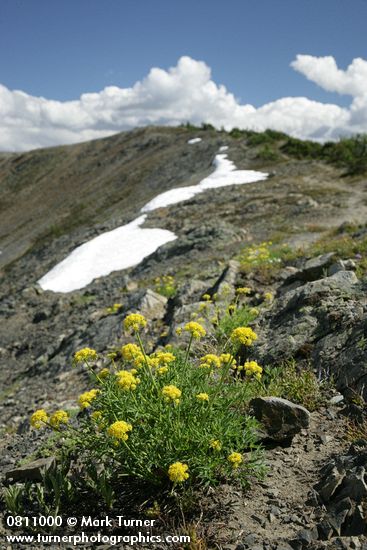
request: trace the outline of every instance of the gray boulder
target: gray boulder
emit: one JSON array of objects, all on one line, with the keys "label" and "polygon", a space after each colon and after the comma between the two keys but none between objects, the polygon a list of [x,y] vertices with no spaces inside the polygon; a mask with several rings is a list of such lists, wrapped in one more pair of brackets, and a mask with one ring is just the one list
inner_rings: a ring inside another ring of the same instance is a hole
[{"label": "gray boulder", "polygon": [[56,458],[52,456],[50,457],[37,459],[24,465],[13,469],[6,472],[5,476],[6,480],[14,482],[21,481],[42,481],[43,477],[45,473],[56,465]]},{"label": "gray boulder", "polygon": [[257,360],[263,364],[273,365],[287,359],[295,358],[299,361],[310,361],[317,366],[321,377],[332,376],[340,392],[350,387],[358,394],[367,396],[367,368],[366,355],[367,345],[365,336],[367,329],[367,298],[365,284],[359,282],[353,271],[337,271],[334,275],[318,280],[306,283],[281,295],[275,302],[272,309],[260,318],[258,330],[260,337],[254,350]]},{"label": "gray boulder", "polygon": [[155,292],[150,289],[147,289],[140,301],[138,305],[138,309],[140,313],[144,315],[146,318],[151,320],[156,319],[163,319],[166,312],[167,298],[164,296]]},{"label": "gray boulder", "polygon": [[276,397],[259,397],[251,400],[250,405],[253,411],[255,418],[261,423],[265,433],[265,439],[270,439],[279,442],[288,440],[305,428],[309,427],[310,414],[307,409],[288,400]]}]

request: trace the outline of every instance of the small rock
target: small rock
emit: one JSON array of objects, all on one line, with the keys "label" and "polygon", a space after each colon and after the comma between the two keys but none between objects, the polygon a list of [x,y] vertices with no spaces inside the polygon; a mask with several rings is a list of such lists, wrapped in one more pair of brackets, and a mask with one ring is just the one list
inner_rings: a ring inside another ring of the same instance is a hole
[{"label": "small rock", "polygon": [[322,443],[325,444],[326,444],[333,440],[333,437],[327,434],[321,433],[323,434],[319,434],[319,437]]},{"label": "small rock", "polygon": [[343,287],[345,284],[345,287],[349,287],[354,284],[358,283],[358,279],[354,272],[352,271],[339,271],[330,277],[333,281],[337,281],[338,285]]},{"label": "small rock", "polygon": [[283,441],[291,439],[294,435],[300,432],[302,428],[308,428],[311,415],[307,409],[288,400],[270,396],[272,397],[259,397],[251,400],[250,405],[254,413],[255,418],[260,422],[265,430],[265,439],[270,439],[274,441]]},{"label": "small rock", "polygon": [[249,533],[243,540],[243,543],[247,546],[252,547],[256,542],[257,537],[253,533]]},{"label": "small rock", "polygon": [[335,465],[331,466],[327,474],[315,487],[316,490],[324,502],[329,501],[331,496],[335,493],[336,489],[341,485],[345,476],[345,472],[341,467],[340,469]]},{"label": "small rock", "polygon": [[329,404],[334,405],[336,405],[340,403],[344,400],[344,396],[340,393],[334,396],[329,400]]},{"label": "small rock", "polygon": [[303,268],[292,274],[286,279],[285,283],[288,284],[295,280],[306,282],[313,281],[322,278],[326,273],[328,267],[331,263],[335,255],[334,251],[329,253],[312,258],[306,261]]},{"label": "small rock", "polygon": [[138,307],[140,313],[149,319],[161,319],[165,316],[167,301],[168,301],[166,297],[151,290],[152,289],[148,289],[143,296]]},{"label": "small rock", "polygon": [[56,462],[56,458],[52,455],[51,457],[43,458],[30,462],[24,465],[13,469],[6,472],[5,476],[6,480],[12,480],[13,482],[20,481],[42,481],[44,473],[48,471],[51,468],[55,466]]}]

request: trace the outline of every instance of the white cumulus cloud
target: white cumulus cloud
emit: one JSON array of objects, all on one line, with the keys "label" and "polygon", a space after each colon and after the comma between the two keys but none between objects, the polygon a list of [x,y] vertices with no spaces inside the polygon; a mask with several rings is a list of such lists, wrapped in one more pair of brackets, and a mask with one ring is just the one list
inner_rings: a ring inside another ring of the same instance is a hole
[{"label": "white cumulus cloud", "polygon": [[167,70],[152,68],[147,76],[130,88],[108,87],[99,92],[82,94],[79,99],[63,102],[29,95],[23,91],[11,90],[0,84],[0,150],[26,150],[34,148],[84,141],[110,135],[116,132],[150,124],[159,125],[175,125],[189,121],[195,124],[206,122],[229,130],[234,127],[259,130],[271,128],[286,132],[296,137],[323,140],[336,138],[341,135],[367,131],[367,61],[360,58],[354,59],[346,70],[339,69],[333,57],[317,57],[299,54],[290,66],[327,91],[350,95],[352,100],[349,108],[313,101],[305,97],[291,97],[281,98],[257,108],[249,104],[242,104],[222,85],[216,84],[211,77],[211,70],[205,63],[186,56],[180,58],[176,66]]}]

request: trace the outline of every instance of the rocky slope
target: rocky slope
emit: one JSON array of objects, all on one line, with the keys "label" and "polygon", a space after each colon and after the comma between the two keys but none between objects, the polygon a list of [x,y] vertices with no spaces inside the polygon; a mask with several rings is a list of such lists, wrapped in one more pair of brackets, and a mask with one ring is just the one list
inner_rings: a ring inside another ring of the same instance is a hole
[{"label": "rocky slope", "polygon": [[[175,341],[175,326],[190,318],[204,293],[217,291],[225,282],[232,293],[238,285],[254,288],[251,304],[257,306],[267,290],[276,296],[271,306],[262,308],[255,325],[260,338],[256,350],[258,361],[269,366],[293,358],[301,369],[310,363],[321,379],[332,378],[336,389],[311,416],[310,428],[297,435],[291,444],[271,444],[266,452],[269,474],[264,483],[255,485],[245,494],[224,485],[212,495],[203,495],[203,516],[198,528],[209,548],[280,550],[290,548],[366,548],[366,440],[346,439],[350,425],[364,426],[367,389],[366,353],[367,323],[366,282],[359,266],[364,257],[338,250],[339,239],[329,254],[318,256],[311,244],[318,240],[332,241],[332,230],[341,227],[339,236],[362,242],[364,228],[350,233],[350,226],[364,223],[367,212],[367,180],[362,177],[344,177],[341,170],[317,161],[293,159],[282,153],[276,161],[259,159],[259,149],[220,131],[148,128],[85,144],[0,157],[0,242],[2,270],[0,313],[0,356],[1,360],[0,401],[2,440],[0,444],[2,472],[9,470],[36,451],[43,436],[30,431],[28,416],[36,408],[50,405],[72,409],[76,396],[88,386],[83,370],[70,368],[74,351],[87,345],[103,353],[124,342],[121,330],[122,313],[137,309],[156,322],[151,336],[152,346]],[[78,244],[134,218],[141,207],[158,193],[177,186],[196,184],[211,171],[212,159],[222,145],[229,146],[228,155],[238,168],[262,170],[271,173],[268,181],[212,190],[185,202],[150,212],[145,226],[166,228],[176,233],[177,240],[162,247],[136,267],[96,280],[83,290],[62,294],[42,291],[35,282]],[[266,240],[287,243],[293,251],[302,246],[304,250],[271,271],[244,269],[232,260],[246,245]],[[155,294],[154,278],[167,274],[174,275],[178,290],[174,300]],[[122,305],[113,315],[105,310],[115,302]],[[203,141],[191,146],[186,143],[195,134]]]}]

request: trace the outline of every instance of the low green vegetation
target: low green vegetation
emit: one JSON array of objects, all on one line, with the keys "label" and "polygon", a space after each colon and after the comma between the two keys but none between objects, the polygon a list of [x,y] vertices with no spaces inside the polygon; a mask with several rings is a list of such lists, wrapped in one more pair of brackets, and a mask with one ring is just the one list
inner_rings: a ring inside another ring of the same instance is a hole
[{"label": "low green vegetation", "polygon": [[[76,510],[88,513],[90,503],[99,502],[98,511],[102,514],[114,509],[138,512],[143,517],[159,516],[166,523],[173,513],[185,517],[192,512],[197,492],[224,482],[246,486],[265,475],[262,447],[258,440],[258,423],[249,413],[249,402],[253,397],[268,395],[281,396],[302,404],[313,410],[322,404],[322,389],[311,370],[299,371],[295,362],[264,368],[254,360],[253,350],[258,336],[251,326],[262,308],[267,308],[273,297],[271,293],[263,293],[259,300],[259,293],[248,287],[232,288],[222,284],[219,294],[205,294],[191,320],[177,328],[179,346],[150,349],[148,322],[140,313],[133,313],[124,318],[123,327],[128,343],[102,356],[93,349],[83,348],[74,354],[74,365],[83,366],[89,376],[90,388],[78,397],[79,413],[75,411],[38,409],[31,417],[31,427],[48,431],[50,444],[43,444],[42,456],[51,449],[58,462],[46,473],[42,482],[17,484],[4,492],[5,506],[14,514],[33,513],[55,515]],[[259,248],[252,247],[243,254],[243,261],[260,267],[279,258],[281,251],[263,242]],[[120,312],[120,303],[111,307],[111,315]],[[255,294],[258,306],[252,307]]]},{"label": "low green vegetation", "polygon": [[156,292],[168,298],[171,298],[175,296],[177,292],[177,288],[175,278],[170,275],[164,275],[155,278],[154,283],[154,288]]},{"label": "low green vegetation", "polygon": [[330,381],[320,381],[314,372],[311,367],[299,369],[295,360],[290,360],[276,367],[265,369],[264,379],[265,379],[266,394],[284,398],[302,405],[311,411],[317,410],[326,403],[326,396],[332,385]]},{"label": "low green vegetation", "polygon": [[[227,133],[232,138],[244,141],[249,148],[258,148],[257,157],[260,160],[272,162],[278,162],[284,160],[288,157],[294,158],[298,160],[315,160],[324,161],[345,170],[344,174],[349,176],[364,175],[367,171],[367,135],[361,134],[350,137],[341,138],[337,141],[332,141],[321,143],[315,141],[298,139],[290,136],[284,133],[269,129],[262,132],[234,128]],[[203,123],[201,127],[196,127],[188,123],[182,126],[190,131],[197,130],[214,130],[213,125]]]}]

